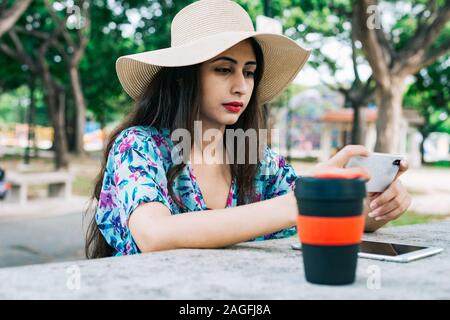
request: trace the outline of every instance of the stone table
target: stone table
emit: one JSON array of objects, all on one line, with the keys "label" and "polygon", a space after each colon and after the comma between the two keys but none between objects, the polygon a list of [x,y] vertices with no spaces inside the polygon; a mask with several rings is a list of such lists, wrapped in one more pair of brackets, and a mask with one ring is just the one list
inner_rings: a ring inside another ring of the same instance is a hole
[{"label": "stone table", "polygon": [[0,269],[0,299],[450,299],[450,220],[427,224],[384,228],[372,234],[365,234],[364,238],[369,240],[390,241],[420,245],[430,245],[443,247],[444,251],[437,255],[405,264],[401,263],[387,262],[359,258],[355,284],[343,286],[315,285],[305,282],[301,252],[292,250],[290,245],[296,241],[295,237],[285,239],[256,242],[246,242],[224,249],[210,250],[184,249],[130,256],[18,267]]}]

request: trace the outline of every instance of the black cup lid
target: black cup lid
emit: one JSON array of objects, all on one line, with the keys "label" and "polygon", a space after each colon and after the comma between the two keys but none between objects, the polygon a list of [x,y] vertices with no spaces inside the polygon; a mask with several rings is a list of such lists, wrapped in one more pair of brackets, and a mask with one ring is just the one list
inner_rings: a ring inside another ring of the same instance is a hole
[{"label": "black cup lid", "polygon": [[366,194],[365,180],[361,178],[348,179],[307,177],[305,176],[299,176],[295,182],[295,193],[296,197],[306,199],[353,199],[364,198]]}]

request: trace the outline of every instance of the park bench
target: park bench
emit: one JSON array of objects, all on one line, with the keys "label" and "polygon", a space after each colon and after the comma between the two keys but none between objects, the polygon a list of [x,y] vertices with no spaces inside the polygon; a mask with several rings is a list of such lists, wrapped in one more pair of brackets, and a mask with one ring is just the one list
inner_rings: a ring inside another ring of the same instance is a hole
[{"label": "park bench", "polygon": [[66,199],[70,198],[72,191],[72,185],[73,177],[69,172],[61,171],[55,171],[53,172],[25,173],[7,172],[6,181],[10,183],[11,188],[6,198],[6,201],[15,203],[26,204],[28,200],[29,187],[33,185],[48,185],[48,197],[62,197]]}]

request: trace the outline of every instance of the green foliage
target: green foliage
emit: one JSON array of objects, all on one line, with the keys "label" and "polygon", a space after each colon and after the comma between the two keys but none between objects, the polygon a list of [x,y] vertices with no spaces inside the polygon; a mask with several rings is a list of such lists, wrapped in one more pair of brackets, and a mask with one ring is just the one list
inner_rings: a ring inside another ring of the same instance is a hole
[{"label": "green foliage", "polygon": [[[431,13],[431,9],[429,1],[421,0],[411,0],[407,1],[385,1],[388,2],[393,2],[394,5],[398,4],[410,5],[410,10],[403,12],[400,10],[393,12],[395,21],[391,29],[385,30],[393,43],[393,47],[397,50],[405,47],[405,46],[412,38],[416,33],[417,29],[424,23],[424,17]],[[430,49],[433,50],[443,42],[450,37],[450,22],[448,22],[439,36]],[[436,1],[437,11],[443,6],[445,1],[441,0],[440,1]]]},{"label": "green foliage", "polygon": [[[30,96],[29,88],[23,85],[19,87],[8,91],[0,95],[0,123],[27,123],[28,110],[28,106],[30,102],[29,96]],[[49,126],[49,121],[47,111],[43,101],[43,93],[40,89],[35,91],[36,103],[35,123],[40,126]]]},{"label": "green foliage", "polygon": [[[88,46],[79,67],[88,110],[99,120],[106,123],[120,119],[129,109],[133,102],[123,91],[115,73],[115,62],[119,56],[169,47],[171,21],[177,12],[194,0],[118,0],[110,2],[99,0],[91,0],[90,5],[91,27],[82,31],[89,36]],[[274,17],[282,22],[285,35],[314,49],[309,64],[315,68],[326,68],[330,75],[336,74],[340,67],[338,62],[329,57],[321,51],[324,41],[328,39],[335,39],[350,46],[350,19],[352,12],[352,0],[271,0],[271,12]],[[406,104],[422,110],[428,109],[430,105],[434,108],[427,116],[431,122],[448,108],[448,66],[442,70],[443,59],[427,69],[428,76],[416,75],[416,81],[408,91]],[[396,49],[402,48],[414,34],[418,25],[418,15],[430,2],[423,0],[405,0],[400,3],[411,4],[411,10],[404,12],[398,11],[392,13],[397,20],[387,32]],[[0,94],[7,92],[14,96],[21,91],[13,91],[27,83],[31,74],[23,64],[0,52]],[[56,28],[42,1],[35,1],[16,24],[23,28],[28,28],[49,34]],[[58,84],[66,89],[70,98],[70,89],[66,63],[54,47],[47,53],[47,60]],[[20,118],[18,114],[12,116],[7,114],[18,111],[12,107],[14,98],[10,96],[1,100],[0,107],[0,121],[8,121]],[[25,34],[19,33],[22,45],[34,60],[42,40]],[[257,15],[263,14],[263,0],[237,0],[249,13],[255,24]],[[45,110],[41,85],[38,78],[36,91],[38,114]],[[131,25],[130,17],[139,12],[144,18],[135,26],[134,32],[126,36],[125,29]],[[436,46],[450,37],[450,30],[448,26],[436,42]],[[6,34],[0,41],[13,48],[14,44]],[[447,130],[449,126],[445,120],[437,130]],[[62,18],[67,14],[64,7],[56,13]],[[70,30],[70,34],[77,43],[76,30]],[[358,50],[359,61],[363,60],[362,51]],[[380,1],[395,5],[398,1]],[[67,50],[67,43],[60,37],[61,42]],[[437,0],[437,6],[442,5],[444,0]],[[433,79],[430,85],[427,81],[427,77]],[[110,7],[108,3],[114,3],[115,7]],[[38,122],[43,122],[39,115]],[[61,2],[53,1],[56,5]]]},{"label": "green foliage", "polygon": [[[103,123],[114,121],[126,114],[133,102],[126,94],[121,87],[115,72],[115,62],[119,56],[170,47],[170,24],[177,11],[193,1],[178,0],[161,2],[155,1],[116,1],[117,6],[122,9],[115,12],[110,8],[103,5],[101,1],[93,2],[91,14],[92,18],[91,37],[81,68],[82,77],[85,95],[88,102],[88,109]],[[126,36],[122,33],[123,28],[130,24],[128,16],[130,12],[140,12],[152,18],[144,18],[136,28],[133,34]]]},{"label": "green foliage", "polygon": [[414,83],[410,86],[405,96],[404,102],[405,106],[418,110],[425,120],[425,124],[421,128],[422,134],[426,135],[433,131],[438,132],[450,132],[450,54],[447,54],[425,69],[416,74]]}]

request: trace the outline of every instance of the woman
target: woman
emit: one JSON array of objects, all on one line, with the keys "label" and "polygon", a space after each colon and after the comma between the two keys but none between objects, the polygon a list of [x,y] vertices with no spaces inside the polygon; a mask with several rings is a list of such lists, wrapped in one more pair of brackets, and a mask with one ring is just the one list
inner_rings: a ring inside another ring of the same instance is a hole
[{"label": "woman", "polygon": [[[172,22],[172,43],[170,48],[121,57],[116,64],[119,79],[126,92],[136,100],[135,108],[112,134],[106,149],[102,169],[97,179],[94,197],[98,204],[88,232],[86,251],[88,257],[123,255],[178,248],[218,248],[245,241],[288,237],[296,233],[297,203],[292,191],[297,176],[293,168],[265,144],[259,134],[235,144],[235,138],[228,140],[228,132],[261,132],[262,124],[261,105],[273,99],[295,78],[311,53],[283,35],[255,33],[250,17],[238,4],[227,0],[202,0],[187,6],[176,15]],[[397,179],[383,194],[371,194],[372,203],[378,203],[376,214],[379,221],[367,218],[366,231],[372,231],[403,213],[409,205],[410,197]],[[343,169],[346,163],[352,155],[368,155],[364,146],[347,146],[328,161],[318,165],[317,170],[347,171],[364,174],[361,169]],[[183,129],[182,139],[175,139],[174,132]],[[250,151],[256,144],[256,162]],[[406,164],[402,164],[400,172],[406,171]],[[244,161],[237,160],[244,154]],[[370,211],[366,204],[366,214]]]}]

